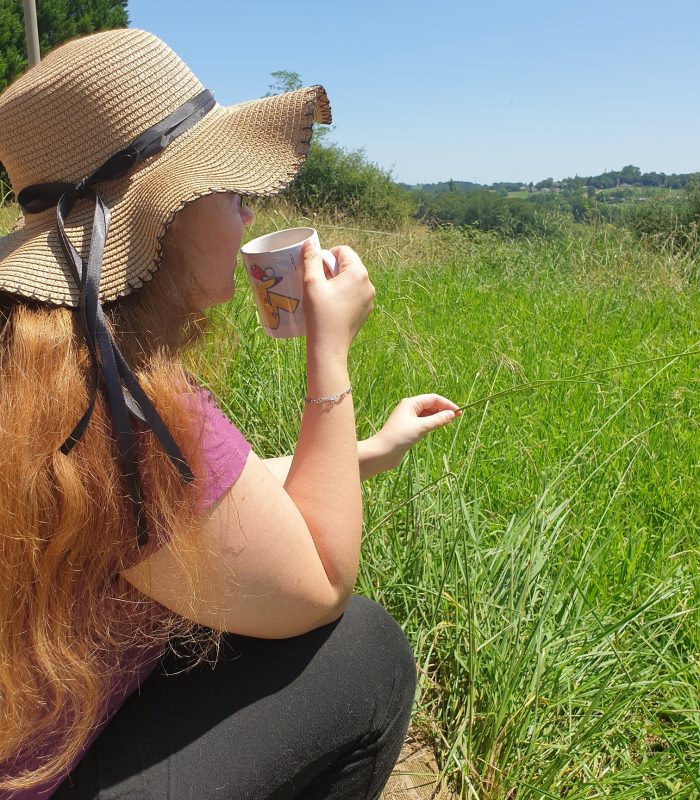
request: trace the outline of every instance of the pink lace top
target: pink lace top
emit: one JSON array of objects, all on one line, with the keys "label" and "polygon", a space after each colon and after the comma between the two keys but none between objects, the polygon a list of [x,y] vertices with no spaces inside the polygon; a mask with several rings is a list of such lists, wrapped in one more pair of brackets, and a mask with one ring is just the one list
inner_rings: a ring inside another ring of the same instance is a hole
[{"label": "pink lace top", "polygon": [[[206,474],[206,485],[204,491],[204,510],[210,507],[232,486],[243,470],[250,450],[250,445],[221,412],[209,393],[203,390],[199,393],[191,396],[194,420],[203,419],[202,436],[202,451]],[[126,700],[155,669],[163,651],[159,648],[135,656],[128,652],[123,661],[132,665],[116,683],[105,708],[102,721],[68,771],[72,771],[110,720]],[[50,783],[29,790],[12,792],[0,791],[0,800],[48,800],[66,776],[62,776]],[[36,754],[31,762],[25,761],[17,767],[18,771],[34,767],[52,753],[52,741],[37,744]],[[147,557],[165,543],[150,536],[148,545],[140,552],[139,560]]]}]

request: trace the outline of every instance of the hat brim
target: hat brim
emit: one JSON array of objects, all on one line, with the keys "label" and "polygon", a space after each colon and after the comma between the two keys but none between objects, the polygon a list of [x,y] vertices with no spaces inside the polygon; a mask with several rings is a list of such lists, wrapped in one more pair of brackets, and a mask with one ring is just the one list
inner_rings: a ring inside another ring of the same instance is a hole
[{"label": "hat brim", "polygon": [[[197,198],[215,192],[230,191],[249,196],[271,196],[283,190],[297,174],[309,152],[313,122],[331,123],[331,111],[326,92],[320,85],[228,107],[216,105],[202,120],[171,143],[166,149],[125,178],[95,187],[112,214],[103,260],[100,297],[103,304],[128,294],[151,278],[159,266],[163,237],[179,210]],[[26,216],[22,225],[0,240],[0,291],[58,306],[78,307],[79,291],[61,248],[56,227],[56,212],[53,208],[39,214]],[[66,233],[84,260],[87,256],[95,205],[87,200],[77,202],[66,224]]]}]

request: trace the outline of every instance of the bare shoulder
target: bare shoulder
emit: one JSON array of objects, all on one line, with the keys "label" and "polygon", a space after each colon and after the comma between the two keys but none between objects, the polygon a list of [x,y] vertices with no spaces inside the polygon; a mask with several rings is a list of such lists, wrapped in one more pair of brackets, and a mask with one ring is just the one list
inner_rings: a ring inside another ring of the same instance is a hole
[{"label": "bare shoulder", "polygon": [[121,576],[142,592],[173,611],[200,624],[220,630],[264,638],[284,638],[301,634],[336,619],[343,612],[344,604],[329,581],[310,532],[302,516],[283,486],[252,450],[239,478],[202,519],[194,567],[196,575],[183,575],[181,566],[168,546],[161,548],[140,563],[122,572]]}]

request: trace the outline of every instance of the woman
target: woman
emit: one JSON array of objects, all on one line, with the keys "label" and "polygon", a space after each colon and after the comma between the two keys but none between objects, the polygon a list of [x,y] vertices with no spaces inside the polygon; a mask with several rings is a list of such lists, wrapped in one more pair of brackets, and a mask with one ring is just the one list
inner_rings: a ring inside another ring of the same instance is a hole
[{"label": "woman", "polygon": [[181,352],[201,334],[203,309],[232,297],[234,263],[250,213],[240,195],[266,196],[279,191],[295,176],[307,153],[313,121],[330,123],[330,107],[321,86],[225,108],[218,105],[181,60],[156,37],[141,31],[119,29],[75,40],[56,49],[0,96],[0,154],[25,215],[16,230],[0,242],[0,544],[0,698],[0,798],[377,798],[390,773],[408,724],[415,685],[414,659],[401,630],[381,607],[352,593],[358,566],[362,519],[360,479],[396,465],[413,442],[454,418],[454,403],[433,394],[402,400],[378,435],[357,443],[347,364],[349,346],[372,308],[374,290],[359,257],[348,247],[336,247],[339,275],[327,280],[318,251],[304,253],[304,303],[307,322],[307,399],[294,457],[262,460],[181,365]]}]

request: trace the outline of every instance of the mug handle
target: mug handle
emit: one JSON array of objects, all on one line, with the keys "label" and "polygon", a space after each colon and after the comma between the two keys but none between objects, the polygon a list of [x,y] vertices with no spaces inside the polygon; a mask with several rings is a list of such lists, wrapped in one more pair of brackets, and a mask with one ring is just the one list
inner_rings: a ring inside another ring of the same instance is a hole
[{"label": "mug handle", "polygon": [[337,276],[338,272],[338,267],[337,260],[331,251],[322,248],[321,253],[322,259],[325,265],[329,270],[333,277]]}]

